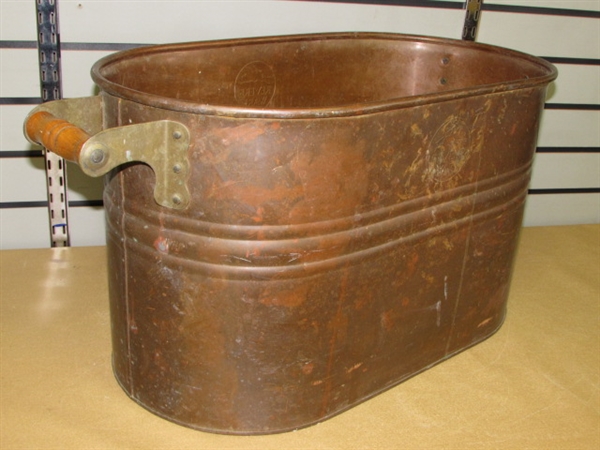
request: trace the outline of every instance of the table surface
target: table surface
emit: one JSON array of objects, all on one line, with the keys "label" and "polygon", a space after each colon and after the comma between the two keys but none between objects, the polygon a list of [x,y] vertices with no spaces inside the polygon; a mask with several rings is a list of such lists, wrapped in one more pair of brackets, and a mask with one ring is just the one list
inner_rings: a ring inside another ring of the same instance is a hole
[{"label": "table surface", "polygon": [[129,399],[118,386],[112,374],[110,359],[110,330],[107,295],[105,247],[1,251],[1,420],[0,448],[5,449],[110,449],[114,448],[177,449],[415,449],[419,448],[600,449],[600,225],[575,226],[527,228],[522,231],[508,306],[508,316],[501,330],[489,339],[374,398],[328,421],[299,431],[269,436],[224,436],[191,430],[154,416]]}]

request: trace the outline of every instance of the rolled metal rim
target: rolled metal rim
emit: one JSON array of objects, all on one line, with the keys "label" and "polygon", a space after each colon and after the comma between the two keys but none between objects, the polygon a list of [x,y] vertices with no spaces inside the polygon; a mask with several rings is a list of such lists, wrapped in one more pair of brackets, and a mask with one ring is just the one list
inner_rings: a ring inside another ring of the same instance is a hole
[{"label": "rolled metal rim", "polygon": [[[263,118],[284,119],[341,117],[363,115],[469,97],[547,85],[557,77],[557,69],[550,63],[541,58],[513,50],[491,45],[444,38],[390,33],[376,33],[352,32],[350,33],[324,33],[208,41],[144,46],[111,54],[97,61],[93,66],[91,72],[92,79],[101,89],[109,94],[152,107],[189,113],[244,118]],[[420,95],[392,98],[382,101],[314,108],[259,108],[206,104],[185,100],[176,99],[139,91],[107,79],[102,73],[104,68],[128,59],[138,58],[155,54],[198,49],[284,42],[324,40],[336,40],[334,39],[385,40],[406,41],[457,48],[461,47],[473,50],[521,60],[537,66],[543,75],[495,83],[476,85],[471,87]]]}]

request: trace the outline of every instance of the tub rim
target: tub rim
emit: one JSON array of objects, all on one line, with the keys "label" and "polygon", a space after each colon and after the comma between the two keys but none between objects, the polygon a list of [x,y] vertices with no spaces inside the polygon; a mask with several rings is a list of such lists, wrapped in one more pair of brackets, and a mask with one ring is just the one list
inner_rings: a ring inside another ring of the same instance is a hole
[{"label": "tub rim", "polygon": [[[378,32],[335,32],[323,33],[299,34],[212,40],[142,46],[114,53],[101,58],[92,66],[91,77],[103,92],[148,106],[166,110],[205,115],[239,118],[303,119],[343,117],[363,115],[471,97],[544,86],[556,79],[558,72],[555,66],[544,59],[518,51],[498,46],[455,39],[407,34]],[[100,72],[109,65],[115,64],[129,58],[141,57],[158,53],[197,49],[301,41],[330,40],[338,40],[349,39],[411,41],[425,44],[446,45],[453,47],[467,47],[481,51],[523,60],[538,67],[547,74],[538,76],[431,93],[412,96],[398,97],[377,101],[312,108],[259,108],[200,103],[187,100],[181,100],[140,91],[109,80]]]}]

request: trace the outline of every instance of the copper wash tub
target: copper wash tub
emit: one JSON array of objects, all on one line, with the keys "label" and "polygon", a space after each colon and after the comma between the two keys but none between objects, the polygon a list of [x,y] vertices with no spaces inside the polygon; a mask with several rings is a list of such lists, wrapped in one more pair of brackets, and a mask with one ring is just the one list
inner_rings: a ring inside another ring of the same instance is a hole
[{"label": "copper wash tub", "polygon": [[99,96],[45,103],[32,112],[25,123],[27,137],[76,162],[91,176],[107,174],[105,194],[114,373],[128,395],[145,408],[169,420],[204,431],[238,434],[276,433],[310,425],[342,412],[492,335],[503,322],[513,262],[547,85],[557,76],[554,68],[543,60],[504,49],[468,42],[391,34],[343,33],[246,39],[146,47],[109,55],[94,66],[91,75],[102,91]]}]

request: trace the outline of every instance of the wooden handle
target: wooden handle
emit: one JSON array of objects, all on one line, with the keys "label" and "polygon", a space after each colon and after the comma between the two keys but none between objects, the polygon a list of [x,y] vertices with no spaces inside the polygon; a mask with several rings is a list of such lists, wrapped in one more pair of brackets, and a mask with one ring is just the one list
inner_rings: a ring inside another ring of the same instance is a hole
[{"label": "wooden handle", "polygon": [[91,137],[85,131],[69,122],[57,118],[53,115],[45,111],[41,111],[31,115],[27,120],[25,126],[25,132],[30,140],[44,146],[48,150],[70,161],[78,162],[80,152],[84,144]]}]

